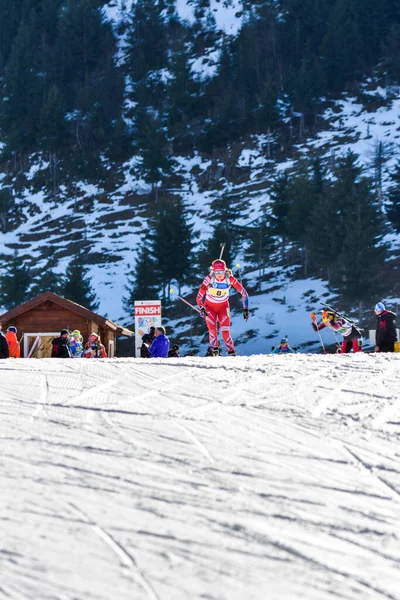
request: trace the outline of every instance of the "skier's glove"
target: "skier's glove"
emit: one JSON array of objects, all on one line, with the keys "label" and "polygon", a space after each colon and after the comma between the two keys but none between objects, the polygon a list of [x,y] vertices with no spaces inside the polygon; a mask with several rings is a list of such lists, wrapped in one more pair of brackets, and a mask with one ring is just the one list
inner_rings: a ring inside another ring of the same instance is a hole
[{"label": "skier's glove", "polygon": [[206,310],[204,306],[199,306],[199,313],[202,318],[206,318],[207,314]]},{"label": "skier's glove", "polygon": [[315,321],[316,319],[316,313],[312,312],[311,314],[310,312],[310,317],[312,321]]},{"label": "skier's glove", "polygon": [[245,321],[247,321],[249,317],[249,310],[248,308],[244,308],[243,311],[243,317]]}]

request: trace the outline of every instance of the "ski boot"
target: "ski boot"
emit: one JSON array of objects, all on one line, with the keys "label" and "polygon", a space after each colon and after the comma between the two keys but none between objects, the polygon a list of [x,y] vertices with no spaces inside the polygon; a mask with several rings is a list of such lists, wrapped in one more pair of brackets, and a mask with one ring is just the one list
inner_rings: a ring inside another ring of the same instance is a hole
[{"label": "ski boot", "polygon": [[219,348],[217,347],[209,347],[205,356],[219,356]]},{"label": "ski boot", "polygon": [[232,351],[228,351],[228,356],[236,356],[236,354],[235,350],[230,350]]}]

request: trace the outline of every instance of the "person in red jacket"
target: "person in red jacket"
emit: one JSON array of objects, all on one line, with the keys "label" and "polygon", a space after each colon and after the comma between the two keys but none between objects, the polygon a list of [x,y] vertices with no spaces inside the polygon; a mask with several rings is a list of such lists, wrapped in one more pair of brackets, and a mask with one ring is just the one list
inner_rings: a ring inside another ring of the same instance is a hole
[{"label": "person in red jacket", "polygon": [[89,336],[88,341],[85,345],[83,350],[82,357],[87,358],[107,358],[107,354],[104,346],[101,342],[99,335],[93,332]]},{"label": "person in red jacket", "polygon": [[209,342],[210,346],[207,355],[219,356],[219,344],[217,328],[219,323],[221,334],[224,340],[227,351],[229,355],[235,356],[235,352],[234,343],[231,336],[230,329],[231,320],[230,318],[229,295],[230,287],[234,287],[242,296],[243,308],[243,316],[246,321],[249,317],[248,300],[248,294],[244,287],[233,275],[231,270],[227,269],[225,261],[219,259],[213,261],[209,273],[203,281],[198,292],[196,301],[200,310],[200,314],[206,319],[209,335]]},{"label": "person in red jacket", "polygon": [[16,336],[17,330],[15,326],[10,326],[7,330],[6,337],[5,335],[9,348],[9,354],[10,358],[20,358],[20,345]]}]

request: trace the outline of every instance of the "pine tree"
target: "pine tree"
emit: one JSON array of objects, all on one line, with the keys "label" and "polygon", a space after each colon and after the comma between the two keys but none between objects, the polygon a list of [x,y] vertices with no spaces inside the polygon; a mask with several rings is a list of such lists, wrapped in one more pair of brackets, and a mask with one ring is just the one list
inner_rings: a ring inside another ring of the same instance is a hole
[{"label": "pine tree", "polygon": [[373,150],[371,154],[371,166],[374,171],[374,178],[375,184],[376,194],[380,201],[382,201],[383,195],[383,179],[385,164],[392,158],[393,152],[393,143],[380,141],[376,141]]},{"label": "pine tree", "polygon": [[85,266],[82,254],[78,253],[71,260],[66,270],[65,278],[61,287],[61,292],[64,297],[77,303],[95,312],[99,307],[99,303],[96,298],[96,294],[92,291],[93,287],[90,279],[87,275],[89,271],[89,268]]},{"label": "pine tree", "polygon": [[250,229],[249,233],[250,243],[246,254],[257,266],[259,273],[258,283],[261,290],[262,278],[264,269],[271,263],[272,257],[277,249],[278,243],[273,231],[271,224],[271,219],[269,214],[265,213],[259,218],[254,226]]},{"label": "pine tree", "polygon": [[202,246],[199,253],[199,263],[202,271],[208,271],[209,268],[213,260],[215,260],[219,257],[221,250],[221,245],[225,244],[223,255],[223,260],[225,261],[228,268],[232,268],[233,264],[234,256],[233,248],[235,240],[234,239],[231,231],[227,225],[222,222],[218,222],[215,226],[212,235]]},{"label": "pine tree", "polygon": [[139,81],[145,78],[150,71],[157,71],[167,67],[168,51],[167,25],[163,17],[163,12],[165,8],[165,2],[162,0],[154,0],[150,2],[147,0],[137,0],[132,9],[132,17],[127,37],[126,54],[128,64],[133,81]]},{"label": "pine tree", "polygon": [[273,183],[270,194],[272,202],[271,205],[271,223],[272,233],[280,238],[281,242],[281,257],[282,261],[286,261],[286,243],[289,235],[287,220],[290,205],[289,190],[290,186],[288,173],[284,172],[281,176],[280,174]]},{"label": "pine tree", "polygon": [[384,260],[386,248],[382,241],[384,232],[382,217],[376,201],[373,196],[369,182],[365,179],[361,179],[356,186],[356,190],[351,202],[346,207],[344,217],[343,245],[340,259],[342,274],[341,290],[345,297],[353,301],[361,302],[365,300],[370,300],[371,296],[380,292],[379,281],[377,277],[378,271]]},{"label": "pine tree", "polygon": [[360,30],[359,15],[365,11],[364,7],[359,11],[354,0],[337,0],[330,12],[328,30],[321,46],[321,52],[324,57],[325,71],[328,80],[329,90],[338,91],[343,89],[345,85],[363,74],[366,68],[365,51],[368,46],[368,41],[364,39]]},{"label": "pine tree", "polygon": [[31,296],[30,291],[32,280],[30,269],[22,257],[15,251],[13,255],[4,264],[0,276],[0,305],[5,307],[6,310],[9,310],[28,300]]},{"label": "pine tree", "polygon": [[400,165],[398,163],[392,176],[392,185],[390,186],[388,194],[387,209],[386,209],[388,218],[397,233],[400,233]]},{"label": "pine tree", "polygon": [[247,204],[245,200],[240,200],[227,194],[223,194],[212,202],[210,207],[211,209],[210,221],[214,224],[213,232],[200,252],[199,259],[200,265],[202,269],[208,268],[212,261],[219,256],[222,242],[225,244],[224,255],[224,259],[229,267],[237,254],[245,238],[246,232],[245,228],[237,224],[238,220],[246,217],[246,212]]},{"label": "pine tree", "polygon": [[188,43],[183,36],[179,44],[175,43],[170,63],[170,69],[171,77],[167,85],[169,126],[180,125],[178,129],[181,138],[186,137],[190,131],[189,124],[194,117],[199,91],[199,85],[194,81],[189,60],[190,56],[186,46]]},{"label": "pine tree", "polygon": [[343,239],[343,216],[337,203],[336,196],[327,185],[325,192],[314,207],[309,219],[307,226],[307,236],[310,255],[310,262],[318,269],[324,269],[326,273],[329,285],[337,281],[338,260],[342,249]]},{"label": "pine tree", "polygon": [[0,191],[0,232],[5,233],[12,229],[15,207],[15,201],[10,188],[2,188]]},{"label": "pine tree", "polygon": [[300,119],[299,134],[300,138],[304,137],[306,122],[311,117],[315,117],[317,112],[317,108],[321,101],[321,97],[325,95],[327,91],[327,86],[323,60],[311,51],[305,53],[299,69],[293,71],[287,87],[295,109],[300,113]]},{"label": "pine tree", "polygon": [[188,212],[181,198],[163,198],[160,203],[158,212],[154,221],[153,232],[149,237],[151,244],[151,251],[155,261],[157,270],[162,282],[164,300],[166,290],[169,300],[169,289],[171,280],[177,280],[180,286],[188,281],[192,273],[193,227],[189,220]]},{"label": "pine tree", "polygon": [[323,174],[320,160],[316,159],[311,166],[308,161],[300,162],[291,178],[290,184],[288,189],[289,207],[286,224],[289,237],[296,245],[300,247],[302,253],[303,269],[304,276],[308,277],[309,255],[308,257],[309,245],[309,227],[311,215],[314,208],[319,202],[323,194],[324,183],[323,178]]},{"label": "pine tree", "polygon": [[128,295],[123,298],[123,304],[124,308],[129,315],[133,317],[134,313],[134,301],[158,299],[161,285],[158,277],[156,265],[147,246],[144,243],[139,250],[134,269],[128,276],[128,285],[124,287],[128,291]]},{"label": "pine tree", "polygon": [[136,121],[137,131],[137,143],[142,159],[142,171],[144,180],[148,183],[152,185],[153,191],[169,175],[172,164],[168,150],[168,143],[167,134],[160,117],[153,112],[149,112],[145,110],[138,110]]},{"label": "pine tree", "polygon": [[39,35],[37,14],[33,9],[28,17],[21,22],[16,36],[14,40],[7,65],[0,108],[0,124],[5,137],[8,151],[20,151],[32,147],[35,141],[36,125],[41,103],[41,82],[34,68],[34,59]]},{"label": "pine tree", "polygon": [[400,81],[400,24],[397,22],[392,22],[391,28],[384,45],[384,62],[387,70],[389,83],[392,82],[396,82]]},{"label": "pine tree", "polygon": [[55,260],[49,260],[46,266],[42,269],[40,273],[34,277],[30,293],[32,297],[39,295],[47,291],[50,291],[58,294],[62,293],[63,281],[63,277],[59,274],[55,273],[53,269],[56,265]]},{"label": "pine tree", "polygon": [[65,115],[61,93],[58,87],[54,85],[50,90],[48,96],[42,106],[40,113],[39,131],[38,135],[40,142],[40,146],[46,151],[50,153],[60,151],[65,143],[66,127]]},{"label": "pine tree", "polygon": [[25,0],[13,0],[13,2],[7,2],[7,0],[3,0],[0,3],[0,53],[2,56],[5,64],[7,63],[15,37],[21,22],[22,12],[22,6]]},{"label": "pine tree", "polygon": [[103,19],[100,2],[96,0],[67,0],[66,5],[60,16],[57,38],[55,42],[55,54],[58,68],[54,77],[54,83],[60,89],[68,126],[68,142],[74,153],[69,160],[71,169],[80,172],[83,176],[90,177],[101,171],[100,153],[106,150],[122,114],[123,91],[122,73],[115,66],[116,43],[110,23]]}]

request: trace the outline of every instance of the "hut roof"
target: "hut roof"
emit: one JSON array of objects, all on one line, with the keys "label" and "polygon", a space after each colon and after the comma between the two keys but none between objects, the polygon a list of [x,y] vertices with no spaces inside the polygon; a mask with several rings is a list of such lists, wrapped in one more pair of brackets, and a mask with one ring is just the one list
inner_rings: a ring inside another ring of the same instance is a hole
[{"label": "hut roof", "polygon": [[75,313],[92,320],[102,327],[115,331],[117,336],[129,336],[134,335],[132,331],[122,326],[117,324],[106,318],[101,316],[86,308],[72,301],[62,297],[50,291],[46,291],[32,299],[14,308],[7,312],[0,315],[0,322],[7,322],[47,301],[50,301],[59,306],[67,310]]}]

